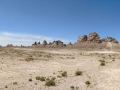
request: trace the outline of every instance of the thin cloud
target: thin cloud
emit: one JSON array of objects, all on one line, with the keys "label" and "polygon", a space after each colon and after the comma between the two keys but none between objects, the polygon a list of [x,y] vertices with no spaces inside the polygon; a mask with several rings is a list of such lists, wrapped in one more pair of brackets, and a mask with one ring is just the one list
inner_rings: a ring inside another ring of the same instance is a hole
[{"label": "thin cloud", "polygon": [[64,42],[65,43],[69,43],[70,41],[71,40],[62,39],[58,38],[50,37],[39,35],[28,34],[18,33],[5,32],[1,32],[0,35],[0,42],[2,43],[0,43],[2,46],[6,46],[8,44],[19,45],[17,46],[22,45],[26,45],[24,46],[33,45],[31,44],[35,41],[39,42],[37,41],[43,42],[43,40],[47,40],[45,41],[50,42],[56,40],[60,40]]}]

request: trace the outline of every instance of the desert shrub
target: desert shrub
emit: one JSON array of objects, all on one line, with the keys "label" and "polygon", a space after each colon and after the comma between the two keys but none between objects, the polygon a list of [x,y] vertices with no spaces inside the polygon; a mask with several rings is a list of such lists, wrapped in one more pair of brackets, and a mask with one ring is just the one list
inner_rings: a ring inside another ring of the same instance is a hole
[{"label": "desert shrub", "polygon": [[38,55],[38,57],[42,57],[42,55]]},{"label": "desert shrub", "polygon": [[88,86],[91,84],[90,81],[86,81],[85,84]]},{"label": "desert shrub", "polygon": [[34,57],[31,55],[29,55],[29,57]]},{"label": "desert shrub", "polygon": [[114,62],[116,60],[111,60]]},{"label": "desert shrub", "polygon": [[5,87],[6,88],[8,88],[7,84]]},{"label": "desert shrub", "polygon": [[52,77],[51,80],[55,80],[56,78],[57,77]]},{"label": "desert shrub", "polygon": [[78,76],[82,75],[83,71],[81,71],[77,70],[75,73],[76,76]]},{"label": "desert shrub", "polygon": [[76,88],[74,86],[70,86],[70,89],[74,90]]},{"label": "desert shrub", "polygon": [[101,64],[101,66],[105,66],[105,62],[101,62],[100,66]]},{"label": "desert shrub", "polygon": [[56,77],[61,78],[63,77],[59,75]]},{"label": "desert shrub", "polygon": [[46,80],[50,80],[49,76],[47,79],[46,77]]},{"label": "desert shrub", "polygon": [[37,82],[34,84],[37,85]]},{"label": "desert shrub", "polygon": [[70,86],[70,89],[73,90],[78,90],[80,88],[78,86],[74,87],[76,86]]},{"label": "desert shrub", "polygon": [[33,61],[35,59],[31,57],[29,57],[24,60],[28,62],[30,61]]},{"label": "desert shrub", "polygon": [[36,80],[40,80],[40,76],[38,76],[37,75]]},{"label": "desert shrub", "polygon": [[17,82],[13,82],[13,85],[17,85]]},{"label": "desert shrub", "polygon": [[67,77],[67,72],[65,71],[60,74],[64,77]]},{"label": "desert shrub", "polygon": [[30,82],[32,82],[32,79],[29,79]]},{"label": "desert shrub", "polygon": [[47,80],[45,84],[45,86],[49,86],[47,87],[51,86],[55,86],[55,81],[53,80]]},{"label": "desert shrub", "polygon": [[105,60],[98,60],[101,62],[105,62]]},{"label": "desert shrub", "polygon": [[38,76],[37,75],[36,80],[39,80],[43,82],[44,80],[45,82],[45,77],[42,77]]},{"label": "desert shrub", "polygon": [[101,66],[105,66],[105,61],[103,60],[98,60],[102,63],[100,63]]}]

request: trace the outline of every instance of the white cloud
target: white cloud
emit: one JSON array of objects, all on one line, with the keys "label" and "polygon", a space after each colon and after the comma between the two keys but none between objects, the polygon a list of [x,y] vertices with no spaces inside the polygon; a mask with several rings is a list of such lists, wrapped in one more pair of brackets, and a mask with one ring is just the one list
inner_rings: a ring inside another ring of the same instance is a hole
[{"label": "white cloud", "polygon": [[50,42],[56,40],[60,40],[64,42],[64,43],[68,43],[71,41],[69,40],[68,40],[57,38],[45,36],[39,35],[28,34],[18,33],[5,32],[1,32],[0,35],[0,45],[5,46],[8,44],[19,45],[24,45],[28,46],[29,45],[33,45],[31,44],[35,42],[33,41],[38,41],[36,42],[40,41],[42,44],[43,40],[47,40],[45,41]]}]

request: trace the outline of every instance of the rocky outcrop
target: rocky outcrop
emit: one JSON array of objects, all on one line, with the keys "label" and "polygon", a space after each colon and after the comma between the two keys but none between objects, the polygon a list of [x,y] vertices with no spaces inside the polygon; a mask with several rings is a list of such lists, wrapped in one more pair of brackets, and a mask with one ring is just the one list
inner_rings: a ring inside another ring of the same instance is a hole
[{"label": "rocky outcrop", "polygon": [[95,32],[92,33],[90,33],[89,36],[85,35],[81,36],[78,37],[77,43],[86,42],[101,43],[101,41],[99,35]]},{"label": "rocky outcrop", "polygon": [[38,45],[40,45],[40,42],[38,42]]},{"label": "rocky outcrop", "polygon": [[63,45],[63,42],[59,40],[57,41],[53,41],[53,45]]},{"label": "rocky outcrop", "polygon": [[87,40],[87,35],[82,35],[84,36],[79,36],[78,39],[77,43],[84,42],[88,41]]},{"label": "rocky outcrop", "polygon": [[103,44],[108,44],[103,42],[110,42],[114,44],[118,43],[118,42],[115,38],[109,37],[101,39],[100,40],[100,36],[95,32],[91,32],[93,33],[89,33],[88,37],[87,35],[79,36],[77,42],[76,41],[73,45],[71,42],[68,44],[67,45],[62,42],[63,41],[58,40],[51,42],[47,43],[47,42],[45,39],[41,45],[39,41],[38,43],[36,42],[33,43],[33,47],[43,47],[41,48],[45,47],[54,48],[69,47],[80,47],[78,46],[84,47],[88,47],[93,48],[96,46],[94,45],[99,46],[101,47],[99,48],[103,48],[100,46],[103,46]]},{"label": "rocky outcrop", "polygon": [[54,43],[50,42],[49,41],[49,45],[52,45]]},{"label": "rocky outcrop", "polygon": [[100,41],[105,42],[107,42],[118,43],[118,42],[115,38],[109,37],[105,38],[104,38]]},{"label": "rocky outcrop", "polygon": [[87,35],[79,36],[77,42],[78,43],[84,42],[97,43],[107,42],[118,43],[118,42],[115,38],[109,37],[101,39],[100,39],[99,35],[95,32],[90,33],[87,37]]},{"label": "rocky outcrop", "polygon": [[67,45],[73,45],[71,42]]},{"label": "rocky outcrop", "polygon": [[13,45],[12,44],[8,44],[7,47],[12,47]]},{"label": "rocky outcrop", "polygon": [[38,43],[36,42],[35,42],[31,45],[33,46],[44,47],[42,46],[48,47],[46,46],[51,47],[61,47],[66,46],[66,44],[65,46],[63,42],[59,40],[47,43],[47,41],[45,39],[41,45],[39,41]]},{"label": "rocky outcrop", "polygon": [[47,45],[47,41],[45,39],[43,42],[43,45]]},{"label": "rocky outcrop", "polygon": [[101,41],[99,35],[95,32],[91,33],[90,33],[87,39],[88,43],[89,42],[101,43]]},{"label": "rocky outcrop", "polygon": [[37,44],[36,40],[32,45],[37,45]]}]

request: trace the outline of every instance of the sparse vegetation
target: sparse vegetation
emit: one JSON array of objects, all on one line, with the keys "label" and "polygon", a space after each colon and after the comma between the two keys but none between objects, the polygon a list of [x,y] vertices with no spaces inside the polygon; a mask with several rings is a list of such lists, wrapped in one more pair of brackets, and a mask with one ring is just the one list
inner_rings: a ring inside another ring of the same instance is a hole
[{"label": "sparse vegetation", "polygon": [[83,71],[81,71],[77,70],[75,73],[76,76],[78,76],[82,75]]},{"label": "sparse vegetation", "polygon": [[34,84],[37,85],[37,82]]},{"label": "sparse vegetation", "polygon": [[30,57],[29,57],[24,60],[28,62],[35,60],[33,59],[35,58]]},{"label": "sparse vegetation", "polygon": [[60,74],[64,77],[67,77],[67,72],[65,71]]},{"label": "sparse vegetation", "polygon": [[100,66],[101,64],[101,66],[105,66],[105,62],[101,62]]},{"label": "sparse vegetation", "polygon": [[61,78],[63,77],[59,75],[56,77]]},{"label": "sparse vegetation", "polygon": [[100,65],[101,66],[105,66],[105,61],[103,60],[98,60],[101,62]]},{"label": "sparse vegetation", "polygon": [[80,88],[78,86],[74,87],[76,86],[70,86],[70,89],[73,90],[78,90]]},{"label": "sparse vegetation", "polygon": [[13,82],[13,85],[17,85],[17,82]]},{"label": "sparse vegetation", "polygon": [[39,80],[43,82],[44,80],[45,82],[45,77],[41,76],[43,77],[38,76],[37,75],[36,80]]},{"label": "sparse vegetation", "polygon": [[50,80],[49,76],[48,78],[47,76],[46,80]]},{"label": "sparse vegetation", "polygon": [[88,86],[91,84],[90,81],[86,81],[85,84]]},{"label": "sparse vegetation", "polygon": [[70,89],[73,90],[76,88],[74,86],[70,86]]},{"label": "sparse vegetation", "polygon": [[45,86],[49,86],[47,87],[51,86],[55,86],[55,81],[53,80],[47,80],[45,84]]},{"label": "sparse vegetation", "polygon": [[7,84],[5,87],[6,88],[8,88]]},{"label": "sparse vegetation", "polygon": [[29,79],[30,82],[32,82],[32,79]]},{"label": "sparse vegetation", "polygon": [[55,80],[56,78],[57,77],[52,77],[51,80]]},{"label": "sparse vegetation", "polygon": [[[42,49],[36,48],[34,49],[36,50],[28,50],[27,52],[27,48],[23,49],[23,50],[21,53],[19,50],[18,54],[15,50],[14,52],[6,50],[6,53],[5,51],[1,51],[0,54],[1,52],[1,60],[0,63],[3,65],[7,65],[8,68],[6,69],[3,68],[5,67],[1,67],[2,72],[3,71],[8,69],[11,73],[15,74],[14,71],[17,72],[18,69],[19,71],[19,76],[17,77],[12,77],[11,75],[7,78],[10,78],[10,80],[17,80],[18,77],[23,77],[23,79],[21,80],[27,79],[27,83],[25,80],[25,82],[20,80],[19,82],[17,81],[8,82],[5,84],[6,81],[5,78],[4,78],[0,80],[5,80],[1,85],[2,87],[0,88],[5,89],[13,89],[17,87],[21,88],[20,89],[24,88],[24,86],[28,88],[30,85],[30,89],[34,87],[35,87],[35,90],[38,87],[45,90],[46,89],[50,89],[47,87],[52,86],[54,86],[58,84],[58,86],[65,83],[70,85],[68,87],[64,86],[63,85],[63,89],[68,90],[66,89],[73,90],[78,90],[79,87],[75,86],[76,85],[81,85],[79,84],[75,84],[80,81],[81,82],[85,85],[81,86],[84,88],[88,86],[90,86],[91,87],[87,89],[93,89],[94,83],[92,79],[97,79],[94,77],[99,77],[99,71],[100,73],[103,69],[107,71],[113,67],[114,67],[114,69],[118,68],[120,66],[119,62],[120,56],[119,54],[114,56],[114,59],[113,57],[113,53],[110,52],[110,56],[108,56],[109,54],[109,52],[105,53],[102,50],[103,54],[101,56],[101,52],[97,54],[96,53],[95,55],[93,50],[91,55],[88,50],[80,54],[82,55],[81,57],[78,53],[82,51],[70,51],[71,55],[69,55],[68,51],[66,49],[66,53],[68,53],[68,54],[59,54],[57,57],[54,50],[49,52],[49,53],[52,53],[48,55],[48,50],[45,50],[47,51],[37,53],[38,49],[42,51]],[[43,59],[46,59],[47,55],[54,57],[52,58],[54,59],[50,58],[50,61],[46,61]],[[105,74],[105,77],[101,77],[101,80],[104,80],[107,74]],[[75,60],[70,59],[75,56]],[[83,81],[83,80],[87,78],[88,81]],[[24,76],[24,73],[25,71],[27,76]],[[65,67],[66,63],[70,63],[67,66],[66,65]],[[29,61],[32,61],[35,60],[34,62],[30,62],[29,64]],[[63,60],[62,61],[62,56],[65,59]],[[73,83],[69,82],[71,81],[75,81]],[[55,88],[53,89],[59,89],[59,87]],[[44,75],[49,75],[45,77],[44,76]],[[87,64],[89,66],[86,68]],[[114,72],[112,73],[118,73],[116,72],[118,71]],[[82,80],[82,75],[84,76]],[[75,54],[72,53],[75,52]],[[19,55],[22,54],[22,56]],[[68,58],[68,59],[65,58],[69,57]],[[92,69],[96,68],[95,69],[95,70]],[[4,60],[2,60],[3,59],[4,57]],[[92,68],[87,68],[90,67]],[[76,69],[79,68],[81,69]],[[48,71],[51,70],[50,72]],[[117,77],[120,75],[116,76]]]}]

